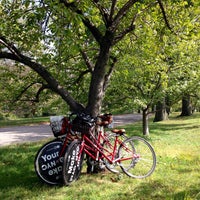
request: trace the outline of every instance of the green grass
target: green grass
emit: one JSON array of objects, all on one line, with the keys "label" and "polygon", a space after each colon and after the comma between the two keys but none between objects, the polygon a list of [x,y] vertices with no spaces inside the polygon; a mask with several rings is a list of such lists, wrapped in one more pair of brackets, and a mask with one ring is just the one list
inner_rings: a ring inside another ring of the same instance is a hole
[{"label": "green grass", "polygon": [[[147,200],[151,199],[166,200],[200,200],[200,114],[195,114],[193,117],[177,118],[174,115],[170,120],[157,123],[150,122],[150,136],[148,139],[153,146],[157,155],[157,166],[155,172],[148,178],[140,180],[130,178],[122,174],[121,176],[108,172],[91,175],[86,175],[84,166],[80,179],[69,187],[49,186],[41,182],[37,177],[34,171],[34,158],[37,151],[46,141],[9,146],[0,148],[0,198],[5,200],[9,199],[42,200],[97,200]],[[125,126],[129,135],[137,135],[141,128],[141,123],[137,123],[133,125]]]},{"label": "green grass", "polygon": [[35,124],[40,123],[49,122],[49,117],[39,117],[35,118],[22,118],[10,120],[0,120],[0,127],[11,126],[15,126],[15,125],[19,126],[20,125]]}]

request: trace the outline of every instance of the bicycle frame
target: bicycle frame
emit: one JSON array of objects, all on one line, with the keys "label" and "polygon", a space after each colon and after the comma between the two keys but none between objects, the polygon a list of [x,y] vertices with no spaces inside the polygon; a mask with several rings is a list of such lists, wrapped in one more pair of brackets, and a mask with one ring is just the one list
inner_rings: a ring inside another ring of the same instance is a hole
[{"label": "bicycle frame", "polygon": [[68,142],[72,139],[73,139],[71,135],[69,134],[67,134],[64,140],[61,151],[59,153],[59,158],[63,156],[65,150]]},{"label": "bicycle frame", "polygon": [[[101,161],[105,159],[110,163],[112,164],[116,162],[120,163],[121,161],[128,160],[135,158],[139,158],[140,157],[138,154],[134,154],[130,157],[122,158],[116,157],[117,152],[119,145],[123,144],[121,140],[119,138],[120,135],[116,134],[114,142],[112,145],[108,138],[108,134],[100,127],[100,131],[97,131],[97,139],[94,134],[95,133],[90,132],[88,136],[86,133],[82,134],[82,139],[78,136],[74,136],[70,134],[70,131],[69,132],[66,136],[64,140],[62,148],[59,154],[59,161],[60,157],[62,157],[66,149],[67,143],[71,140],[77,139],[79,140],[81,139],[81,146],[79,154],[81,156],[83,151],[90,157],[95,161]],[[106,143],[109,146],[111,150],[110,151],[102,145]],[[127,152],[133,151],[124,146],[123,146]],[[71,127],[68,127],[69,131]]]},{"label": "bicycle frame", "polygon": [[[83,150],[87,155],[93,159],[93,160],[98,161],[102,160],[103,158],[107,159],[111,164],[120,160],[120,158],[117,158],[116,160],[116,155],[118,148],[118,146],[123,142],[118,139],[119,135],[116,135],[114,142],[114,145],[112,145],[107,137],[108,137],[107,134],[99,130],[97,138],[91,133],[89,136],[93,138],[91,139],[89,138],[87,134],[83,134],[80,151],[80,153],[78,154],[82,155]],[[111,147],[112,151],[110,151],[103,146],[104,142],[105,143]],[[103,144],[101,144],[101,139],[103,142]]]},{"label": "bicycle frame", "polygon": [[[77,135],[72,135],[71,132],[72,127],[71,123],[68,123],[66,129],[67,127],[68,131],[63,142],[62,148],[59,154],[59,158],[63,156],[66,149],[67,145],[68,142],[76,139],[81,139],[88,140],[89,138],[84,134],[82,134],[82,139],[80,135],[79,136]],[[99,149],[103,147],[100,145],[99,146],[101,138],[103,141],[107,138],[104,136],[103,135],[104,131],[104,127],[102,126],[97,127],[100,128],[100,131],[98,131],[98,137],[97,141],[95,137],[93,134],[93,138]],[[69,116],[69,120],[73,114],[74,116],[74,113],[73,113]],[[91,149],[93,148],[88,148],[90,147],[87,144],[88,149],[92,150]],[[91,140],[90,139],[90,144],[93,144]],[[115,146],[115,150],[114,153],[116,150],[116,144]],[[97,150],[99,151],[101,149]],[[95,161],[97,159],[96,157]],[[89,152],[88,153],[89,155]]]},{"label": "bicycle frame", "polygon": [[[69,132],[71,132],[71,125],[69,124],[67,128],[68,128],[68,132],[64,140],[62,148],[59,154],[59,158],[63,156],[67,146],[67,144],[69,141],[77,139],[82,141],[81,142],[80,154],[81,156],[83,151],[91,158],[95,161],[101,161],[105,159],[110,163],[112,164],[116,162],[120,163],[122,161],[140,157],[139,155],[132,153],[134,154],[130,157],[122,158],[116,157],[119,145],[123,145],[121,140],[119,138],[120,134],[116,134],[114,142],[112,145],[108,138],[108,134],[104,131],[104,126],[97,126],[99,130],[95,133],[97,133],[97,137],[95,137],[94,133],[92,130],[89,134],[87,133],[82,133],[82,137],[75,135],[73,135]],[[124,147],[127,152],[131,152],[133,151],[124,146]],[[102,145],[106,144],[111,149],[109,150]]]}]

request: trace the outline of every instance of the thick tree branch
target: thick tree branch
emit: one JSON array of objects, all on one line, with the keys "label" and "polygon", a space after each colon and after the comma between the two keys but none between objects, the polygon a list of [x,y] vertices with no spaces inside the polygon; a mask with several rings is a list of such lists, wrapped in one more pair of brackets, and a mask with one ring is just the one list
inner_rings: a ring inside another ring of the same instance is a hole
[{"label": "thick tree branch", "polygon": [[112,21],[114,15],[116,3],[117,3],[117,0],[113,0],[112,3],[110,12],[109,21]]},{"label": "thick tree branch", "polygon": [[94,66],[87,55],[86,52],[85,52],[81,50],[80,51],[82,56],[85,62],[88,69],[88,71],[92,73],[93,71]]},{"label": "thick tree branch", "polygon": [[9,51],[12,51],[10,52],[19,58],[19,54],[20,54],[19,50],[14,46],[14,44],[8,42],[4,36],[0,36],[0,43],[6,47],[6,49],[7,47]]},{"label": "thick tree branch", "polygon": [[82,20],[82,21],[84,24],[90,31],[98,43],[100,44],[102,39],[102,35],[101,33],[95,25],[90,22],[90,20],[85,16],[84,15],[82,11],[83,10],[78,9],[78,8],[75,3],[76,2],[68,3],[67,0],[61,0],[59,1],[65,5],[65,7],[66,7],[70,9],[77,14],[81,16]]},{"label": "thick tree branch", "polygon": [[106,75],[105,75],[103,88],[104,92],[105,92],[107,88],[110,81],[110,79],[112,75],[112,73],[115,67],[116,61],[117,63],[117,58],[115,57],[111,57],[111,58],[113,62],[112,62],[110,67]]},{"label": "thick tree branch", "polygon": [[102,18],[107,28],[110,24],[110,20],[108,11],[102,6],[101,5],[99,2],[100,1],[93,0],[94,3],[99,10],[102,16]]},{"label": "thick tree branch", "polygon": [[133,5],[137,2],[139,1],[137,0],[129,0],[126,4],[125,3],[123,7],[122,7],[114,18],[113,21],[111,28],[113,31],[116,30],[117,27],[121,20],[128,12]]},{"label": "thick tree branch", "polygon": [[[51,89],[53,91],[61,96],[68,104],[73,111],[79,111],[84,109],[82,105],[78,104],[72,97],[59,83],[45,68],[45,67],[40,64],[35,62],[30,58],[29,57],[22,54],[21,53],[13,44],[6,42],[4,44],[1,39],[0,42],[5,45],[11,52],[12,53],[4,52],[0,52],[0,58],[4,58],[13,60],[21,63],[27,66],[28,66],[43,78],[47,83]],[[4,41],[6,41],[7,40],[2,40]]]}]

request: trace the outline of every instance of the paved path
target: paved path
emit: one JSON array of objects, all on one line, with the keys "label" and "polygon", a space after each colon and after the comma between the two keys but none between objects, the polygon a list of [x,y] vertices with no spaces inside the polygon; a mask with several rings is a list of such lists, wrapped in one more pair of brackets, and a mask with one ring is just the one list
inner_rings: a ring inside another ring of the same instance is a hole
[{"label": "paved path", "polygon": [[[16,126],[12,127],[0,128],[0,146],[4,146],[9,145],[15,143],[19,143],[36,141],[41,140],[47,138],[53,138],[53,134],[49,125],[50,124],[40,124],[42,125],[24,126]],[[117,115],[113,117],[114,119],[114,127],[119,126],[125,124],[130,124],[134,122],[138,121],[142,119],[142,116],[138,114],[127,114],[125,115]]]}]

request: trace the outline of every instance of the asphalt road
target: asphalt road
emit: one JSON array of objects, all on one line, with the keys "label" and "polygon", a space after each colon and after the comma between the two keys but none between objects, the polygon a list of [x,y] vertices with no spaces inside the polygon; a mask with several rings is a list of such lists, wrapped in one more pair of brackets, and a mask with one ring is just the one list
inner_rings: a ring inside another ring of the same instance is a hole
[{"label": "asphalt road", "polygon": [[[28,142],[32,142],[42,140],[46,138],[53,138],[54,137],[50,127],[49,124],[39,124],[41,125],[23,126],[18,126],[10,127],[0,128],[0,146],[4,146],[19,143]],[[113,117],[114,121],[114,127],[120,126],[124,124],[129,124],[133,123],[142,119],[142,116],[139,114],[128,114],[124,115],[117,115]]]}]

